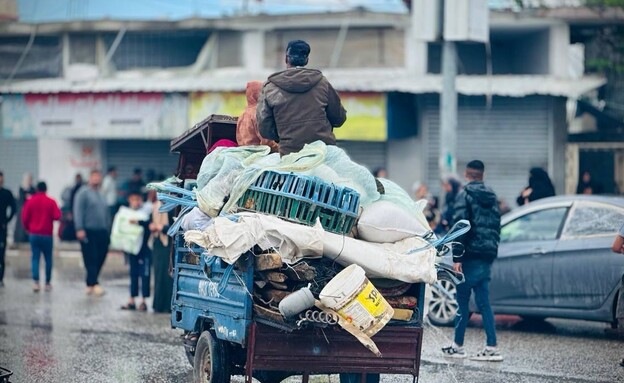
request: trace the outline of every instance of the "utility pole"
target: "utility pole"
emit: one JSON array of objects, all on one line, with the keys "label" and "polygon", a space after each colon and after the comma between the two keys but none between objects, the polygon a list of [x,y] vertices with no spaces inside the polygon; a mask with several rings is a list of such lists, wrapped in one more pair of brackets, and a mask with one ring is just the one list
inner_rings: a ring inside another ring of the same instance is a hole
[{"label": "utility pole", "polygon": [[457,95],[455,83],[457,74],[457,55],[455,41],[443,40],[442,63],[442,91],[440,95],[440,128],[439,151],[439,173],[441,178],[450,174],[455,174],[457,169]]},{"label": "utility pole", "polygon": [[[441,65],[442,77],[442,91],[440,95],[440,128],[438,165],[440,178],[456,173],[457,161],[457,95],[455,83],[457,74],[457,55],[455,41],[449,41],[445,35],[442,39],[442,61]],[[442,4],[443,14],[447,5],[445,1],[443,0]],[[444,16],[442,19],[444,25]]]}]

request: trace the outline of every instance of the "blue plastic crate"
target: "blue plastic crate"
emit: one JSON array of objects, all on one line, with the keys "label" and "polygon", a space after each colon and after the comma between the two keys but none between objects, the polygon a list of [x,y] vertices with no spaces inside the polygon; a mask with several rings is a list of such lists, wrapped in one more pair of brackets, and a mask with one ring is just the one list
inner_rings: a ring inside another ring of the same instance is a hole
[{"label": "blue plastic crate", "polygon": [[272,171],[264,171],[238,201],[239,208],[274,215],[289,220],[313,226],[318,218],[325,230],[340,234],[349,233],[358,216],[360,195],[356,191],[350,188],[328,183],[320,178],[291,173]]}]

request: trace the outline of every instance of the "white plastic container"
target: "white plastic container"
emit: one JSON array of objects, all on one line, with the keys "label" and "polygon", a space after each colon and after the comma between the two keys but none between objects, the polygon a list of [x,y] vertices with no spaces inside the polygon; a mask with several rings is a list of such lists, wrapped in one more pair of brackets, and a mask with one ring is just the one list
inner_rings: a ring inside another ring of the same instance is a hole
[{"label": "white plastic container", "polygon": [[339,315],[356,326],[366,334],[371,337],[384,327],[393,316],[394,311],[381,294],[366,277],[364,269],[357,265],[352,264],[335,276],[320,293],[320,301],[326,306],[338,312]]},{"label": "white plastic container", "polygon": [[280,302],[278,307],[281,314],[286,318],[293,317],[301,312],[314,306],[315,302],[315,299],[312,293],[308,287],[305,287],[289,295]]}]

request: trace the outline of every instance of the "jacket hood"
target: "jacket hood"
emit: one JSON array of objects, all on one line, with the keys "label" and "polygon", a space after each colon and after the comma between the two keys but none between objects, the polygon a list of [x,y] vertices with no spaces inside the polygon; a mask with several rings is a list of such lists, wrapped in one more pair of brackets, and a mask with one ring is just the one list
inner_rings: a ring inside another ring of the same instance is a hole
[{"label": "jacket hood", "polygon": [[290,68],[283,71],[275,73],[268,78],[268,80],[280,88],[291,93],[305,93],[315,86],[323,77],[322,73],[318,70],[314,69],[300,68]]},{"label": "jacket hood", "polygon": [[487,187],[483,182],[479,181],[473,181],[466,185],[465,188],[466,191],[478,204],[484,208],[491,208],[497,204],[497,199],[496,195],[491,188]]},{"label": "jacket hood", "polygon": [[262,82],[258,81],[251,81],[247,83],[246,88],[246,97],[248,105],[249,106],[253,106],[257,105],[260,94],[262,87]]}]

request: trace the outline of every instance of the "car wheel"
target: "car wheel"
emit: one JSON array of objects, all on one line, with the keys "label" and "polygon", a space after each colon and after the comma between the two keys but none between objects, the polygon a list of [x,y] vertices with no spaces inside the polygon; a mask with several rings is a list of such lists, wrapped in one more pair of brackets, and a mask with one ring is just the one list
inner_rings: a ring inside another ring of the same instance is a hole
[{"label": "car wheel", "polygon": [[438,326],[450,326],[454,324],[454,321],[457,314],[458,307],[456,299],[457,288],[453,282],[446,280],[440,280],[431,287],[432,297],[428,304],[428,318],[431,323]]},{"label": "car wheel", "polygon": [[194,381],[204,383],[230,383],[231,374],[230,373],[230,364],[228,352],[225,342],[217,339],[208,331],[204,331],[199,338],[197,344],[195,351],[194,366]]}]

